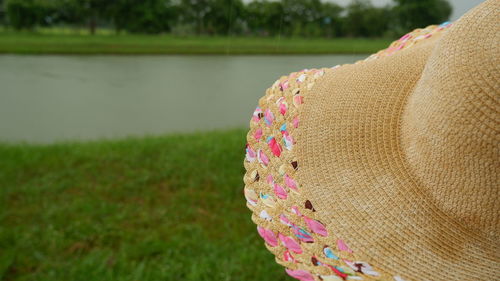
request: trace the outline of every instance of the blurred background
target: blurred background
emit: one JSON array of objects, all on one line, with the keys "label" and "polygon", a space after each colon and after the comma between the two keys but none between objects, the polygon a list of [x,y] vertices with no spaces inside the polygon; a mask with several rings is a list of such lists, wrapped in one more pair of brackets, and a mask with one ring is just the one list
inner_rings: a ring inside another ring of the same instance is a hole
[{"label": "blurred background", "polygon": [[457,19],[481,0],[272,0],[0,0],[0,280],[131,280],[291,280],[266,249],[252,222],[242,194],[243,160],[246,131],[251,114],[265,90],[280,76],[306,68],[328,67],[357,61],[387,46],[394,40],[415,28]]}]

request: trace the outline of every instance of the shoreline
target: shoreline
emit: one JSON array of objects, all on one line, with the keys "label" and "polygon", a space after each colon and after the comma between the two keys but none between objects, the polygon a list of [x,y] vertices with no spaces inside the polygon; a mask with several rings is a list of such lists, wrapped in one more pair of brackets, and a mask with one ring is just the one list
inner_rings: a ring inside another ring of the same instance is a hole
[{"label": "shoreline", "polygon": [[394,40],[390,39],[344,38],[327,39],[319,38],[274,38],[252,37],[179,37],[168,35],[83,35],[24,33],[0,33],[0,54],[19,54],[42,55],[48,54],[71,55],[310,55],[341,54],[367,54],[376,52],[387,47]]}]

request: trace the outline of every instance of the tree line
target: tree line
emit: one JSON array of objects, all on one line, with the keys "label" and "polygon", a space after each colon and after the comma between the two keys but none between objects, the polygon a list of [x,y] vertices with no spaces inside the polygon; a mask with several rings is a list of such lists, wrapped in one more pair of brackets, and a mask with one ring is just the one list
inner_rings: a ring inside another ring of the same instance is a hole
[{"label": "tree line", "polygon": [[446,21],[453,10],[447,0],[392,0],[391,4],[381,7],[373,6],[370,0],[354,0],[348,5],[343,7],[333,2],[323,2],[319,0],[256,0],[246,3],[241,0],[0,0],[0,23],[10,28],[18,30],[24,29],[31,30],[39,26],[71,26],[88,28],[91,34],[95,33],[97,27],[112,28],[118,33],[124,31],[131,33],[170,33],[184,35],[238,35],[322,37],[369,37],[394,36],[415,28]]}]

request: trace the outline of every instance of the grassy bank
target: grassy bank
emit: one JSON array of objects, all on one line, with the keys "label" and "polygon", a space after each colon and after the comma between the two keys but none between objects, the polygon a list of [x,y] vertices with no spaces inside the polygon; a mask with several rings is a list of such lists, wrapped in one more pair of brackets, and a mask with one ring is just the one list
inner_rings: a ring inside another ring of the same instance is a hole
[{"label": "grassy bank", "polygon": [[250,219],[250,212],[246,207],[242,192],[243,157],[245,133],[242,129],[230,131],[82,143],[72,143],[49,145],[0,145],[0,280],[26,280],[49,281],[58,280],[87,281],[100,280],[127,281],[190,280],[194,281],[247,280],[290,280],[265,247]]},{"label": "grassy bank", "polygon": [[373,53],[388,46],[391,40],[385,39],[342,38],[332,39],[279,38],[219,37],[176,37],[168,35],[134,35],[126,34],[122,35],[104,34],[98,34],[94,36],[82,34],[34,33],[18,33],[3,31],[0,35],[0,53],[27,54],[336,54]]}]

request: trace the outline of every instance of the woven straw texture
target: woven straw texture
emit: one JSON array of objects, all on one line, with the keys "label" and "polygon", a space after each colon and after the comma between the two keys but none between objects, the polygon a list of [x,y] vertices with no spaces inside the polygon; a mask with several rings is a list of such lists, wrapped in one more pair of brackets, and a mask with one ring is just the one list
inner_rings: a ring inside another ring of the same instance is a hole
[{"label": "woven straw texture", "polygon": [[331,280],[500,280],[499,207],[499,148],[500,75],[498,54],[500,1],[492,0],[480,5],[452,25],[432,26],[407,34],[386,49],[352,65],[296,72],[277,80],[260,101],[251,121],[246,154],[245,196],[260,235],[264,238],[267,248],[276,255],[276,261],[286,267],[288,274],[302,281]]}]

